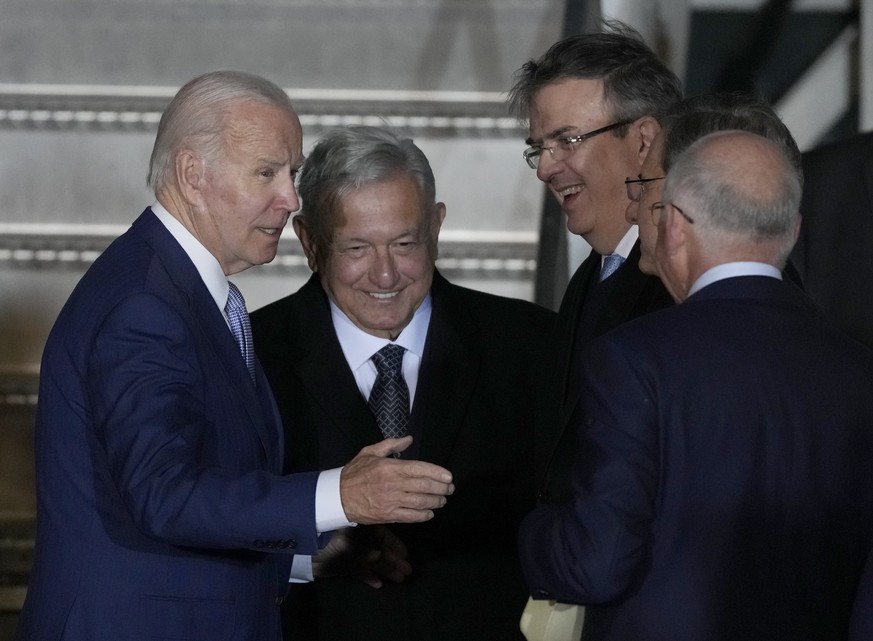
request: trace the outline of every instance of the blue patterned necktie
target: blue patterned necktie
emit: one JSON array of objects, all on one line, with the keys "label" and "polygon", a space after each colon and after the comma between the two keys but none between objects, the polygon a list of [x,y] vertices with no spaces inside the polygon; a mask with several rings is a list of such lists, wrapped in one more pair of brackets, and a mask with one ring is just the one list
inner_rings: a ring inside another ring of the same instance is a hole
[{"label": "blue patterned necktie", "polygon": [[605,280],[615,272],[621,265],[624,262],[625,258],[619,254],[614,253],[604,257],[600,275],[600,280],[601,282]]},{"label": "blue patterned necktie", "polygon": [[371,357],[377,369],[377,377],[369,397],[368,404],[376,419],[377,423],[385,438],[399,438],[407,434],[409,419],[409,391],[401,370],[402,361],[405,349],[397,344],[388,344]]},{"label": "blue patterned necktie", "polygon": [[233,334],[239,346],[243,358],[253,383],[255,382],[254,353],[249,318],[243,297],[238,288],[233,283],[228,281],[229,291],[225,311]]}]

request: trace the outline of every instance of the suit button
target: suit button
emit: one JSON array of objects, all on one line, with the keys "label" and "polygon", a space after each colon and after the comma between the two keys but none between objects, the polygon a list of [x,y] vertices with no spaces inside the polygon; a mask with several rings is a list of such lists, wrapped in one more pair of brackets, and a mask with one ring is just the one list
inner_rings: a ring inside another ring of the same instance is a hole
[{"label": "suit button", "polygon": [[284,603],[285,597],[283,594],[278,594],[275,598],[274,602],[277,607],[282,605]]}]

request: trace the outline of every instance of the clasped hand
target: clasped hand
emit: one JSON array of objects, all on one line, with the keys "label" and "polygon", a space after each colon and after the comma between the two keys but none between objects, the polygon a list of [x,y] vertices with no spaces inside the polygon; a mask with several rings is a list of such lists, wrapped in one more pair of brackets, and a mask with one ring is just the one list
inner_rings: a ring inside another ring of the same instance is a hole
[{"label": "clasped hand", "polygon": [[376,525],[342,529],[332,533],[329,544],[312,559],[313,576],[317,579],[340,576],[347,576],[359,579],[374,588],[381,588],[384,578],[400,584],[411,573],[412,568],[407,559],[407,548],[399,538],[385,526]]}]

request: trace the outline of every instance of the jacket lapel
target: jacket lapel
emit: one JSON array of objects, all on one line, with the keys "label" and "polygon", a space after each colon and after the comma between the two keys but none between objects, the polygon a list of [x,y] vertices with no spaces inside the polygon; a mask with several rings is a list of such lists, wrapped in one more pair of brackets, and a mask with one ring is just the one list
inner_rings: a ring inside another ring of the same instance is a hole
[{"label": "jacket lapel", "polygon": [[281,470],[281,429],[275,413],[264,409],[273,407],[274,402],[266,380],[261,373],[257,389],[252,383],[236,342],[215,302],[192,262],[165,227],[150,210],[146,210],[133,225],[153,248],[175,286],[180,311],[186,315],[191,326],[199,329],[213,353],[213,360],[225,373],[232,387],[239,395],[240,401],[261,441],[266,459],[273,470]]},{"label": "jacket lapel", "polygon": [[[296,373],[298,379],[306,388],[309,396],[317,402],[320,412],[328,419],[330,426],[344,435],[356,449],[378,441],[382,437],[375,420],[359,391],[354,376],[347,363],[333,326],[328,299],[317,278],[313,276],[300,291],[294,302],[296,308],[290,317],[299,319],[299,324],[288,332],[289,363]],[[317,430],[327,429],[328,425],[319,425]]]},{"label": "jacket lapel", "polygon": [[480,374],[481,354],[476,337],[481,328],[454,296],[453,286],[436,271],[431,291],[433,307],[411,417],[414,431],[422,435],[418,455],[421,459],[436,463],[445,463],[449,458],[464,417],[476,379]]}]

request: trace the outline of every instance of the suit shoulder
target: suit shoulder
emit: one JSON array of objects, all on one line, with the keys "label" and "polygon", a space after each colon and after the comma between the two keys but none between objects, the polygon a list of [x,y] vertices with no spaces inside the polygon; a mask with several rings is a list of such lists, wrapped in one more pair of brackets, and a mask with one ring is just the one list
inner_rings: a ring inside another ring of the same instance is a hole
[{"label": "suit shoulder", "polygon": [[288,315],[293,304],[293,299],[296,294],[292,294],[283,297],[250,312],[250,317],[253,324],[257,321],[263,323],[267,322],[278,317],[284,317]]},{"label": "suit shoulder", "polygon": [[447,292],[472,309],[496,315],[521,315],[544,321],[549,321],[557,317],[555,312],[535,303],[523,299],[504,296],[456,285],[449,285]]},{"label": "suit shoulder", "polygon": [[285,334],[289,331],[289,326],[293,319],[293,311],[295,304],[295,297],[299,295],[295,293],[284,297],[265,305],[250,313],[250,322],[256,349],[259,342],[273,339]]}]

